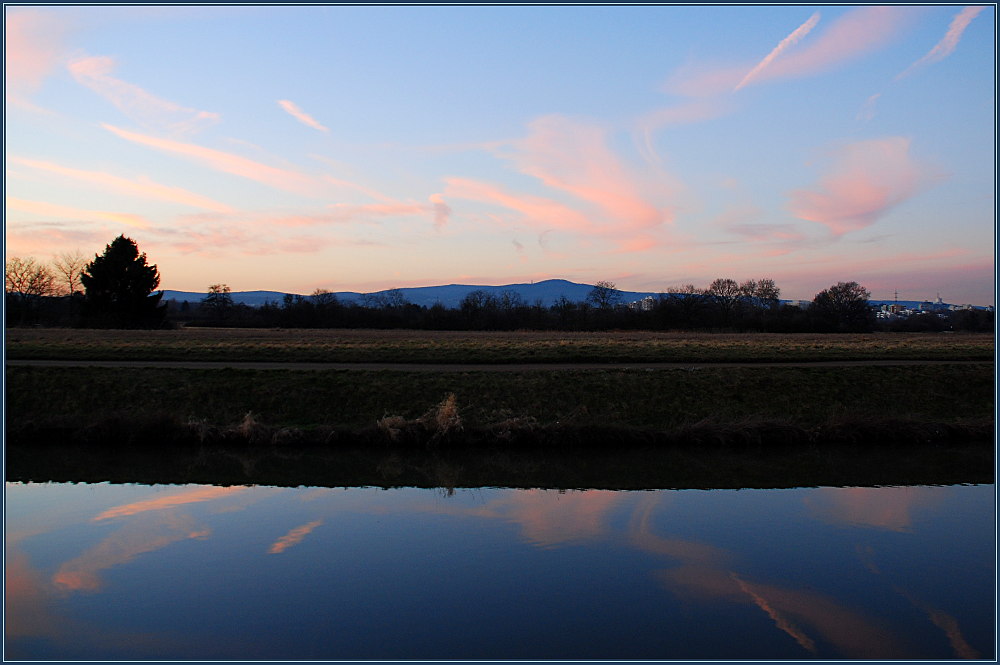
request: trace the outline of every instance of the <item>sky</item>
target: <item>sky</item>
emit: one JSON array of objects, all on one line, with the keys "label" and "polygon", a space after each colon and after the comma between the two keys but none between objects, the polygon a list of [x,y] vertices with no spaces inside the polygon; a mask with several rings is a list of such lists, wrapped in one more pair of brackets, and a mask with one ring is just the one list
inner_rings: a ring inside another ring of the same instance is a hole
[{"label": "sky", "polygon": [[91,259],[120,233],[134,239],[161,273],[161,288],[199,292],[221,282],[236,291],[361,291],[446,284],[502,285],[556,278],[591,284],[604,279],[625,290],[663,292],[689,283],[703,288],[716,278],[774,279],[785,299],[808,299],[838,281],[858,281],[877,299],[929,300],[986,305],[995,303],[996,17],[993,5],[868,6],[6,6],[5,254],[42,260],[76,250]]}]

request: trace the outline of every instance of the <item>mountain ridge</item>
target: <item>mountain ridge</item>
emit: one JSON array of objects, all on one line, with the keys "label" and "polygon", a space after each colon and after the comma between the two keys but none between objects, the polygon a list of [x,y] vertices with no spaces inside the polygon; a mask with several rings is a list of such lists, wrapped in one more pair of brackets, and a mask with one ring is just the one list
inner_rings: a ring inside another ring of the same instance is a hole
[{"label": "mountain ridge", "polygon": [[[532,305],[539,301],[546,307],[553,305],[562,297],[574,302],[585,301],[594,285],[581,284],[562,279],[549,279],[536,282],[501,285],[452,284],[422,287],[409,287],[365,293],[349,291],[331,292],[342,304],[361,303],[367,297],[385,295],[398,290],[409,303],[430,307],[438,303],[447,308],[457,308],[469,293],[479,290],[495,295],[505,292],[515,292],[527,303]],[[281,304],[287,292],[260,290],[256,291],[235,291],[231,293],[234,302],[251,306],[261,306],[268,302]],[[172,290],[163,290],[163,300],[197,302],[206,297],[207,292],[196,292]],[[639,300],[647,296],[657,296],[656,292],[635,292],[622,290],[622,298],[624,302]],[[290,294],[296,296],[309,297],[302,294]]]},{"label": "mountain ridge", "polygon": [[[563,297],[572,302],[584,302],[594,286],[556,278],[536,282],[499,285],[452,284],[421,287],[409,287],[365,293],[349,291],[331,292],[343,304],[361,303],[368,297],[384,296],[394,291],[399,291],[407,302],[421,306],[431,307],[438,303],[447,308],[459,308],[462,300],[470,293],[479,290],[494,295],[510,292],[517,293],[529,306],[539,302],[545,307],[550,307]],[[287,292],[260,290],[256,291],[233,291],[231,295],[235,303],[258,307],[268,302],[281,304]],[[197,292],[173,290],[163,290],[163,300],[197,303],[207,296],[207,292]],[[621,290],[622,302],[627,303],[641,300],[647,296],[658,297],[661,292],[644,292]],[[898,304],[908,308],[916,308],[930,301],[897,301],[873,299],[869,301],[871,305]],[[802,302],[798,299],[781,299],[781,303]],[[294,296],[310,297],[302,294],[290,294]],[[947,307],[951,303],[941,303]]]}]

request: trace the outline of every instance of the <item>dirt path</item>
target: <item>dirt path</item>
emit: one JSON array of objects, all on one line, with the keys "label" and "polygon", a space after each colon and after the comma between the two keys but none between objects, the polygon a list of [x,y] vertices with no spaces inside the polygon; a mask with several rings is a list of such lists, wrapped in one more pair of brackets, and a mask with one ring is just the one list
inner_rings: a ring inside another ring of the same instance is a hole
[{"label": "dirt path", "polygon": [[143,360],[110,361],[94,360],[8,360],[6,366],[55,367],[159,368],[174,369],[228,369],[265,370],[358,370],[363,371],[380,370],[414,372],[510,372],[576,370],[693,370],[708,368],[754,367],[759,368],[792,367],[900,366],[946,364],[992,364],[992,360],[874,360],[795,362],[691,362],[673,363],[665,362],[643,363],[549,363],[487,364],[369,363],[271,362],[239,361],[165,361]]}]

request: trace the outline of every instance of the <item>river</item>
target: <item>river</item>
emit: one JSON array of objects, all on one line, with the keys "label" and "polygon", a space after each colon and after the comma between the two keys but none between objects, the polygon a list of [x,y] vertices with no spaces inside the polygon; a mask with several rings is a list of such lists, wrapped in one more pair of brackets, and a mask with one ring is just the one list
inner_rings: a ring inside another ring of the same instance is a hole
[{"label": "river", "polygon": [[993,485],[658,490],[271,486],[252,485],[7,482],[6,487],[6,659],[79,660],[609,659],[911,659],[994,658],[995,498]]}]

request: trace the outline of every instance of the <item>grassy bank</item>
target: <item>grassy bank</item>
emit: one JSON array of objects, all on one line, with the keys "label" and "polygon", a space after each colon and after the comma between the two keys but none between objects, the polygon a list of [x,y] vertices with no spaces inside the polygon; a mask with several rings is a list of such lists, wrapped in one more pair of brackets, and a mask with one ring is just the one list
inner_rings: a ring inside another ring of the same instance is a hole
[{"label": "grassy bank", "polygon": [[482,332],[347,330],[218,329],[192,328],[156,331],[25,329],[6,330],[6,350],[10,359],[185,360],[452,363],[613,362],[775,362],[837,360],[993,360],[995,340],[991,334],[961,334],[883,333],[836,335],[808,334],[736,334],[625,332],[576,333],[522,331],[516,332]]},{"label": "grassy bank", "polygon": [[95,443],[126,439],[136,444],[181,435],[256,442],[357,440],[390,443],[442,441],[572,441],[599,444],[616,439],[681,442],[753,439],[761,441],[846,440],[877,436],[885,439],[921,436],[991,436],[994,408],[993,364],[883,367],[839,367],[705,368],[694,370],[610,370],[490,373],[486,372],[294,371],[7,367],[8,440],[24,443],[46,431]]}]

